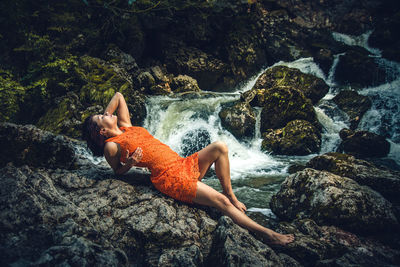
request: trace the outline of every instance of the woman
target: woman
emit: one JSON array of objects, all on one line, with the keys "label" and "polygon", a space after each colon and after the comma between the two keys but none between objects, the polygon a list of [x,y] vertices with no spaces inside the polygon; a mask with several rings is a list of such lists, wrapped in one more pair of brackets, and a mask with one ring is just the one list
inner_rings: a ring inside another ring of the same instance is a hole
[{"label": "woman", "polygon": [[[230,175],[230,170],[227,146],[221,142],[214,142],[203,149],[186,158],[181,157],[167,146],[152,136],[143,127],[133,127],[130,120],[128,107],[122,94],[116,93],[111,100],[103,115],[93,115],[86,119],[83,128],[83,135],[94,154],[100,156],[104,154],[105,158],[116,174],[125,174],[132,166],[147,167],[151,172],[151,181],[156,188],[163,193],[181,201],[214,207],[233,219],[235,223],[249,230],[259,234],[270,244],[286,245],[294,240],[294,235],[282,235],[258,224],[245,215],[246,208],[244,204],[238,201],[232,190]],[[223,193],[220,193],[209,186],[200,182],[212,164],[215,164],[215,170],[223,189]],[[118,116],[112,115],[116,111]]]}]

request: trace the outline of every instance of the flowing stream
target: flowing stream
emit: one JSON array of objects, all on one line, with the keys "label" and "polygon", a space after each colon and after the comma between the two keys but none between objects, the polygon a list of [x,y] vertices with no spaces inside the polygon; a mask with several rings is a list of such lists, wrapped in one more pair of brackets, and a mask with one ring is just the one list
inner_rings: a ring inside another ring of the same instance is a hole
[{"label": "flowing stream", "polygon": [[[232,182],[235,194],[252,212],[261,213],[267,216],[272,216],[269,206],[271,196],[279,190],[280,185],[288,174],[288,167],[292,164],[297,163],[304,164],[317,154],[300,157],[296,156],[274,156],[263,153],[260,149],[261,145],[261,134],[259,130],[259,116],[257,121],[255,138],[251,140],[238,140],[228,131],[222,127],[218,114],[225,103],[236,101],[240,98],[240,93],[251,89],[257,79],[266,69],[262,69],[260,73],[229,93],[220,93],[206,92],[200,97],[173,97],[159,96],[149,97],[146,105],[148,114],[143,126],[152,134],[183,156],[187,155],[203,147],[209,143],[219,140],[223,141],[229,146],[229,151]],[[372,98],[373,106],[364,116],[358,128],[386,136],[391,144],[391,151],[388,157],[400,164],[400,110],[399,106],[400,94],[400,64],[383,59],[379,50],[368,47],[367,40],[371,32],[358,36],[350,36],[333,32],[334,38],[349,45],[356,45],[364,47],[371,52],[378,62],[389,70],[388,74],[395,77],[394,81],[375,87],[365,88],[357,92]],[[320,154],[336,150],[340,142],[338,133],[342,128],[349,127],[348,116],[338,109],[331,99],[335,96],[340,89],[334,82],[334,73],[340,55],[336,55],[329,74],[325,75],[312,58],[304,58],[291,62],[279,62],[274,65],[283,65],[293,68],[297,68],[303,72],[312,74],[323,79],[330,87],[329,93],[314,107],[319,120],[323,126],[322,147]],[[202,180],[215,189],[221,190],[218,179],[212,171]]]}]

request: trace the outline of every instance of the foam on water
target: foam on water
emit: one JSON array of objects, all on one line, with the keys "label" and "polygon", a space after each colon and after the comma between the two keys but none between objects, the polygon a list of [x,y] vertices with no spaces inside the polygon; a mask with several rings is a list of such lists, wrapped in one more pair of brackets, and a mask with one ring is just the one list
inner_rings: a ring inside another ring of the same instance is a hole
[{"label": "foam on water", "polygon": [[221,126],[218,114],[221,109],[222,104],[236,100],[239,96],[220,96],[204,99],[190,99],[182,100],[165,97],[156,97],[149,99],[147,106],[148,115],[143,126],[157,138],[168,145],[176,152],[182,155],[182,141],[187,133],[194,130],[206,130],[210,137],[211,142],[218,141],[222,141],[228,143],[231,167],[231,175],[232,179],[241,178],[245,176],[256,176],[280,174],[286,171],[285,164],[262,152],[257,144],[260,141],[252,142],[240,142],[228,131]]},{"label": "foam on water", "polygon": [[374,30],[370,30],[365,33],[358,36],[350,35],[334,32],[332,34],[333,38],[337,41],[341,42],[350,46],[359,46],[364,48],[368,50],[368,51],[376,56],[381,56],[381,52],[379,49],[370,47],[368,43],[368,40],[373,31]]}]

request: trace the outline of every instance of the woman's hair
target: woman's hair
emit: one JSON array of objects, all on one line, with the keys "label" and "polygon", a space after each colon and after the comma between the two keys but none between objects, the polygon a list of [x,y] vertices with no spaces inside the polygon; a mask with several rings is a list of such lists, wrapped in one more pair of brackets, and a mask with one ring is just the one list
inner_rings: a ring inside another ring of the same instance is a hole
[{"label": "woman's hair", "polygon": [[104,154],[104,147],[106,138],[102,135],[101,136],[100,131],[101,129],[93,119],[94,115],[90,115],[92,116],[87,117],[84,122],[82,128],[82,137],[87,143],[88,148],[90,149],[95,156],[103,156]]}]

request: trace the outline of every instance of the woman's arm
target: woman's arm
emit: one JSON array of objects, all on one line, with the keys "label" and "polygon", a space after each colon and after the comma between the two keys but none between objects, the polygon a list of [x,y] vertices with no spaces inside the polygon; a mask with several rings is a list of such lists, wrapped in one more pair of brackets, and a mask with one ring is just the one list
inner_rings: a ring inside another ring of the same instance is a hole
[{"label": "woman's arm", "polygon": [[125,100],[122,94],[118,92],[112,97],[112,98],[107,107],[105,110],[105,113],[112,114],[116,111],[117,112],[118,122],[118,126],[123,127],[128,127],[132,126],[131,122],[128,108]]},{"label": "woman's arm", "polygon": [[121,164],[120,159],[120,152],[121,154],[119,147],[116,143],[110,142],[109,142],[105,144],[104,154],[107,161],[114,171],[114,173],[118,174],[120,175],[125,173],[130,170],[133,166],[140,162],[142,158],[142,150],[139,146],[131,156],[129,156],[129,151],[126,151],[126,162],[125,164]]}]

